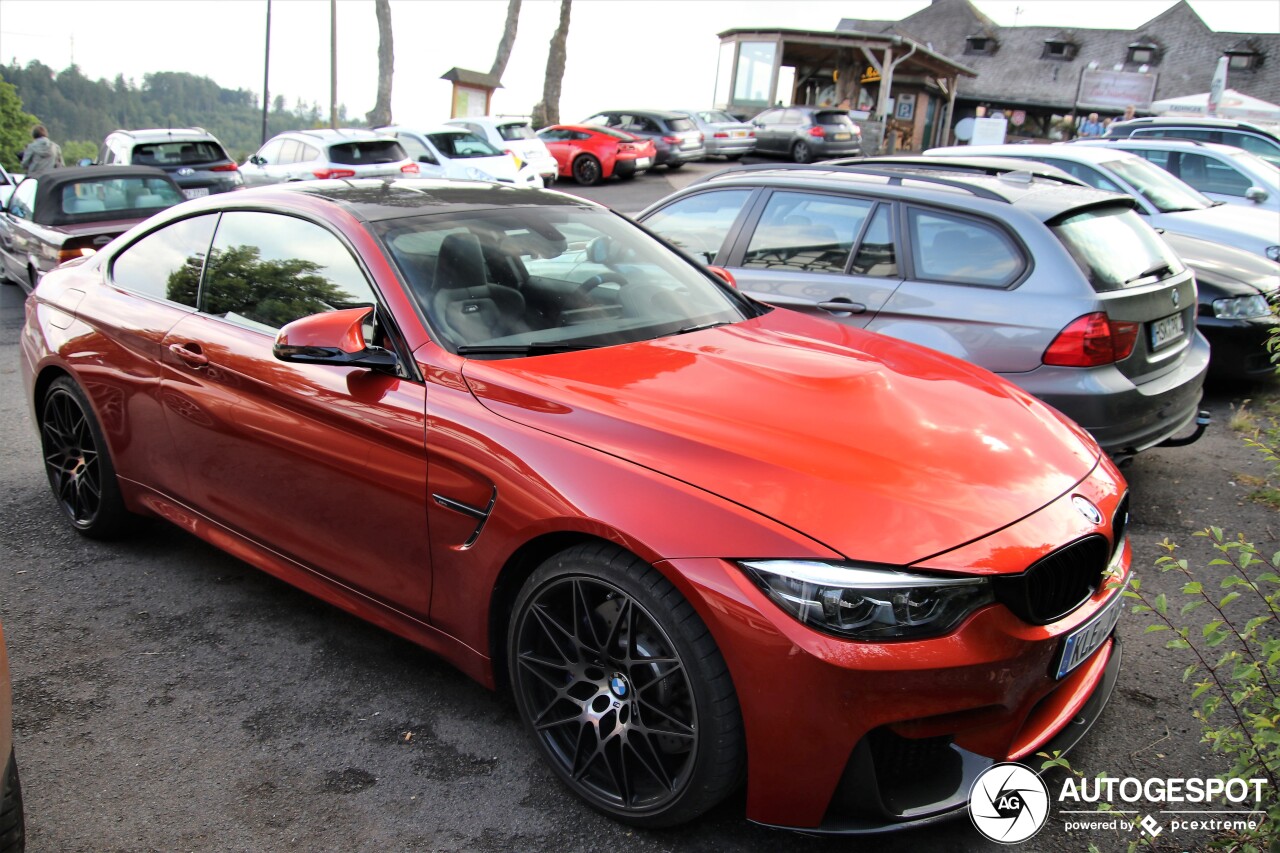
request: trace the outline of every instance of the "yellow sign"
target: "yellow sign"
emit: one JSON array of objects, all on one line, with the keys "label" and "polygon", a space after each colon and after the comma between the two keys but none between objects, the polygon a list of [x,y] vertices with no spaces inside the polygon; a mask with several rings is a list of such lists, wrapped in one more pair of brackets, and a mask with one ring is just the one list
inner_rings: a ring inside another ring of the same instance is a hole
[{"label": "yellow sign", "polygon": [[880,73],[872,66],[868,66],[864,72],[860,79],[860,83],[869,83],[878,82],[882,79]]}]

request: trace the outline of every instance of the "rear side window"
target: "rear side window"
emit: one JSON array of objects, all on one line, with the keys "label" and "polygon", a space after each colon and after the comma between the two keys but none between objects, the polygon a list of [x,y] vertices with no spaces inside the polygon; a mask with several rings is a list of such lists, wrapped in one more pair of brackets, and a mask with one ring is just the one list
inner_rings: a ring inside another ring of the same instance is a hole
[{"label": "rear side window", "polygon": [[1016,244],[998,228],[981,221],[940,212],[910,208],[907,214],[916,279],[995,287],[1008,287],[1023,273],[1026,263]]},{"label": "rear side window", "polygon": [[1162,127],[1135,131],[1134,136],[1143,136],[1157,138],[1170,138],[1187,139],[1211,142],[1219,142],[1220,138],[1217,131],[1211,131],[1202,129]]},{"label": "rear side window", "polygon": [[229,159],[217,142],[207,141],[185,142],[166,142],[135,145],[132,152],[132,161],[134,165],[174,166],[197,166],[213,163],[224,162]]},{"label": "rear side window", "polygon": [[285,215],[253,211],[233,211],[223,214],[209,255],[200,304],[201,311],[271,335],[283,325],[305,316],[341,309],[376,304],[373,290],[352,255],[332,233],[313,223]]},{"label": "rear side window", "polygon": [[1051,224],[1051,230],[1064,245],[1096,291],[1105,292],[1149,282],[1152,276],[1160,278],[1181,272],[1184,268],[1176,254],[1137,213],[1129,209],[1110,208],[1083,212]]},{"label": "rear side window", "polygon": [[520,123],[498,125],[497,129],[500,136],[503,140],[512,141],[536,138],[534,132],[528,124]]},{"label": "rear side window", "polygon": [[347,165],[367,165],[393,163],[408,158],[405,152],[398,142],[387,140],[364,140],[357,142],[338,143],[329,147],[329,158],[332,163]]},{"label": "rear side window", "polygon": [[815,114],[814,118],[815,124],[829,126],[852,127],[852,121],[846,112],[840,111],[823,111]]},{"label": "rear side window", "polygon": [[745,189],[697,193],[682,199],[664,208],[645,220],[645,225],[671,242],[708,263],[714,260],[724,242],[729,231],[753,191]]},{"label": "rear side window", "polygon": [[853,245],[873,207],[873,201],[791,192],[774,192],[751,238],[742,266],[748,268],[783,269],[811,272],[843,273]]},{"label": "rear side window", "polygon": [[112,263],[111,276],[114,284],[129,291],[194,307],[197,303],[198,287],[217,219],[216,213],[178,221],[157,230],[134,243],[118,255]]}]

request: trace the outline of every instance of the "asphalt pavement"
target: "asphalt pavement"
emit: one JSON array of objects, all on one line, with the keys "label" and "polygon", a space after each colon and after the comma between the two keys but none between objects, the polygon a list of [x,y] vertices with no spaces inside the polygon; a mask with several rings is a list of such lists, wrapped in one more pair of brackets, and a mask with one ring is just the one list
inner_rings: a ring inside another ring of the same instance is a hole
[{"label": "asphalt pavement", "polygon": [[[745,822],[741,794],[690,826],[659,832],[637,830],[601,817],[572,797],[543,765],[506,695],[488,692],[427,652],[303,594],[162,522],[149,522],[130,540],[104,544],[79,538],[62,520],[48,490],[18,372],[23,293],[3,284],[0,296],[0,608],[14,675],[17,754],[25,790],[30,853],[174,851],[816,851],[1005,850],[980,838],[967,819],[874,840],[815,839],[763,829]],[[1150,450],[1126,469],[1133,493],[1135,564],[1152,588],[1174,591],[1178,584],[1151,569],[1166,536],[1186,545],[1184,553],[1203,563],[1210,552],[1191,532],[1210,523],[1247,531],[1276,550],[1276,511],[1246,500],[1239,474],[1265,475],[1266,464],[1225,426],[1234,401],[1259,389],[1213,392],[1207,403],[1218,421],[1203,441],[1189,448]],[[1164,649],[1162,635],[1144,635],[1142,617],[1126,616],[1118,628],[1125,641],[1125,664],[1110,708],[1072,757],[1078,769],[1115,776],[1207,776],[1226,767],[1200,744],[1187,689],[1179,679],[1187,659]],[[714,166],[697,165],[594,188],[589,196],[632,212]],[[1122,850],[1133,833],[1067,834],[1057,814],[1022,850]],[[1171,851],[1205,847],[1207,834],[1167,832],[1158,843]]]}]

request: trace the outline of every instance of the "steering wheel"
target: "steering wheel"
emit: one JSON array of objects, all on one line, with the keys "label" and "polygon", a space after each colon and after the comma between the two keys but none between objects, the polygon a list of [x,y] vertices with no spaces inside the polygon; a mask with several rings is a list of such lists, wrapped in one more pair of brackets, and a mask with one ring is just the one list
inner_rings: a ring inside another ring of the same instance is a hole
[{"label": "steering wheel", "polygon": [[613,282],[625,286],[629,283],[626,278],[617,273],[611,272],[606,272],[593,275],[581,283],[577,290],[577,295],[585,295],[599,286],[607,282]]}]

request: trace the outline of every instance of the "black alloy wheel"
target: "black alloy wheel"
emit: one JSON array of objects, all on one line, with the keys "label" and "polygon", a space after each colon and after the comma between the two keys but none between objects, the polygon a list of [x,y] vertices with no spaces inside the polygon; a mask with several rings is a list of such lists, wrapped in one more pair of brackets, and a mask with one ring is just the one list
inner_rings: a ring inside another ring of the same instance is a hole
[{"label": "black alloy wheel", "polygon": [[61,377],[52,383],[41,406],[40,429],[43,456],[50,485],[63,512],[80,533],[95,538],[108,538],[122,532],[127,524],[128,517],[102,433],[80,388],[69,377]]},{"label": "black alloy wheel", "polygon": [[558,776],[590,805],[616,819],[649,827],[668,826],[689,820],[719,802],[738,784],[742,769],[741,720],[729,673],[705,625],[677,590],[650,565],[609,545],[578,546],[546,562],[527,582],[516,604],[509,646],[510,676],[520,712]]},{"label": "black alloy wheel", "polygon": [[583,154],[574,161],[572,170],[575,179],[580,185],[589,186],[597,184],[601,180],[602,170],[600,162],[593,155]]}]

